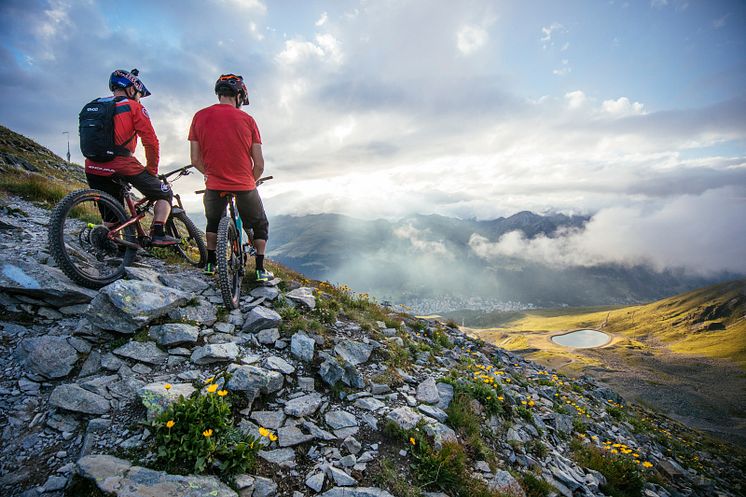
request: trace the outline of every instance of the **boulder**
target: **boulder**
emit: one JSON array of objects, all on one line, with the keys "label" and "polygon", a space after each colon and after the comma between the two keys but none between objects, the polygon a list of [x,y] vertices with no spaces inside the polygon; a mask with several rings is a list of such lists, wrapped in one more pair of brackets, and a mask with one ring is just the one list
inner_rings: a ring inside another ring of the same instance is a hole
[{"label": "boulder", "polygon": [[80,386],[76,384],[64,384],[56,387],[52,392],[49,399],[49,404],[55,407],[78,413],[101,415],[109,412],[111,406],[108,400],[102,396],[84,389]]},{"label": "boulder", "polygon": [[357,365],[362,364],[368,361],[374,348],[372,345],[352,340],[347,339],[341,341],[335,346],[334,351],[345,361],[353,365]]},{"label": "boulder", "polygon": [[281,373],[250,365],[245,365],[238,367],[231,372],[232,376],[228,382],[227,386],[230,391],[244,392],[251,401],[261,394],[269,394],[277,391],[281,389],[285,380]]},{"label": "boulder", "polygon": [[289,400],[285,405],[284,411],[287,415],[297,417],[304,417],[315,413],[323,402],[323,397],[319,394],[314,392],[306,395]]},{"label": "boulder", "polygon": [[269,429],[276,430],[282,426],[286,418],[285,413],[281,410],[276,411],[252,411],[250,417],[251,419],[255,421],[261,426]]},{"label": "boulder", "polygon": [[173,320],[211,326],[217,321],[217,307],[211,303],[206,299],[202,297],[198,297],[195,304],[180,307],[169,312],[168,316]]},{"label": "boulder", "polygon": [[437,404],[440,400],[440,395],[435,380],[431,377],[430,377],[418,385],[416,393],[416,397],[419,402],[430,404]]},{"label": "boulder", "polygon": [[247,333],[252,333],[271,328],[278,328],[282,320],[281,316],[273,310],[262,306],[257,306],[252,309],[245,317],[242,329],[242,332]]},{"label": "boulder", "polygon": [[277,371],[287,375],[294,373],[296,369],[292,365],[282,358],[278,356],[271,356],[266,358],[264,362],[264,366],[269,369]]},{"label": "boulder", "polygon": [[149,336],[155,340],[160,345],[168,348],[184,344],[192,344],[196,343],[199,337],[199,328],[192,325],[180,323],[170,323],[158,326],[152,326],[149,331]]},{"label": "boulder", "polygon": [[236,493],[214,476],[191,476],[173,475],[163,472],[132,465],[128,461],[107,455],[89,455],[78,460],[77,465],[79,474],[95,483],[101,491],[119,497],[203,497],[208,495],[214,497],[237,497]]},{"label": "boulder", "polygon": [[29,372],[39,375],[47,379],[54,379],[66,377],[73,369],[78,359],[78,352],[68,341],[65,337],[49,336],[40,336],[42,337],[25,338],[18,345],[15,352],[16,358],[26,367]]},{"label": "boulder", "polygon": [[192,353],[191,357],[191,361],[195,364],[201,365],[222,362],[229,362],[235,360],[238,356],[240,352],[239,347],[235,343],[229,342],[230,343],[214,344],[210,344],[195,348]]},{"label": "boulder", "polygon": [[196,276],[191,276],[183,274],[161,274],[159,277],[160,283],[166,286],[180,290],[185,292],[198,294],[210,287],[210,284],[203,279]]},{"label": "boulder", "polygon": [[340,380],[342,379],[345,374],[345,370],[341,367],[335,359],[329,358],[320,365],[319,374],[323,382],[332,387]]},{"label": "boulder", "polygon": [[392,421],[400,428],[404,430],[409,430],[414,428],[422,418],[422,416],[408,407],[400,407],[388,412],[387,419]]},{"label": "boulder", "polygon": [[128,358],[136,361],[154,365],[160,365],[165,363],[168,358],[168,354],[160,350],[155,343],[149,341],[147,342],[130,341],[111,352],[120,357]]},{"label": "boulder", "polygon": [[159,382],[146,385],[138,390],[138,394],[143,404],[147,411],[147,417],[150,422],[168,408],[168,406],[177,400],[182,396],[185,398],[189,397],[196,389],[189,383],[181,383],[171,384],[170,389],[166,389],[163,382]]},{"label": "boulder", "polygon": [[393,495],[386,491],[379,488],[369,487],[357,487],[353,488],[343,487],[335,487],[318,496],[321,497],[393,497]]},{"label": "boulder", "polygon": [[490,489],[517,497],[526,497],[525,492],[519,482],[508,471],[502,470],[497,470],[493,479],[487,483]]},{"label": "boulder", "polygon": [[24,295],[41,300],[55,307],[60,307],[89,302],[97,295],[96,291],[78,286],[70,281],[59,269],[38,263],[32,260],[20,259],[11,262],[0,262],[0,290],[13,295]]},{"label": "boulder", "polygon": [[315,340],[302,332],[298,332],[291,337],[291,354],[304,362],[311,362],[314,356]]},{"label": "boulder", "polygon": [[357,418],[352,414],[346,411],[340,410],[328,411],[324,416],[325,423],[332,429],[335,430],[349,427],[358,426]]},{"label": "boulder", "polygon": [[280,290],[275,287],[261,286],[254,289],[248,294],[255,299],[263,298],[263,299],[271,301],[275,300],[280,294]]},{"label": "boulder", "polygon": [[261,344],[266,345],[274,345],[277,340],[279,340],[280,336],[279,330],[276,328],[268,328],[260,331],[256,334],[257,341]]},{"label": "boulder", "polygon": [[300,287],[289,292],[284,296],[289,300],[293,302],[301,304],[310,309],[314,309],[316,304],[316,300],[313,294],[313,289],[308,287]]},{"label": "boulder", "polygon": [[98,295],[94,298],[87,313],[88,320],[95,326],[107,330],[130,334],[161,316],[165,315],[175,308],[185,304],[191,297],[187,293],[160,285],[136,280],[119,280],[99,290]]}]

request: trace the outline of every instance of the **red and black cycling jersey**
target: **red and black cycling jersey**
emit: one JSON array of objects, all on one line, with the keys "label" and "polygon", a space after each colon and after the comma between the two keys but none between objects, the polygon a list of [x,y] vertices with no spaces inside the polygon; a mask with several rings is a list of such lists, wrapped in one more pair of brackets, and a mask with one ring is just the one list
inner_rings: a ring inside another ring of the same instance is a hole
[{"label": "red and black cycling jersey", "polygon": [[[130,99],[124,99],[117,102],[114,117],[114,123],[115,143],[119,145],[123,144],[133,154],[137,146],[138,136],[142,141],[146,157],[146,166],[144,167],[134,155],[128,157],[118,156],[109,162],[99,163],[86,158],[85,165],[86,173],[102,176],[109,176],[113,174],[119,174],[125,176],[134,176],[146,170],[153,175],[157,175],[159,159],[159,142],[146,109],[137,101]],[[105,97],[111,99],[115,97]]]}]

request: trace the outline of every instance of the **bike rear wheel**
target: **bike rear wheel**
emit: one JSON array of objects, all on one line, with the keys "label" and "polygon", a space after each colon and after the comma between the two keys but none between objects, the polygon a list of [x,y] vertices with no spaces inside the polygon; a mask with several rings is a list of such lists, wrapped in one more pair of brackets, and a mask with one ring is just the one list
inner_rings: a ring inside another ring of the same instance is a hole
[{"label": "bike rear wheel", "polygon": [[[122,277],[126,266],[130,264],[136,255],[136,249],[126,247],[118,244],[109,238],[109,228],[103,224],[107,222],[118,226],[128,220],[121,203],[111,196],[98,190],[86,189],[70,193],[56,206],[50,217],[48,236],[50,253],[62,271],[73,281],[88,288],[97,289],[107,285]],[[129,226],[120,232],[126,241],[135,241],[135,231],[133,226]]]},{"label": "bike rear wheel", "polygon": [[180,244],[174,245],[174,249],[192,265],[198,267],[203,267],[207,260],[207,248],[202,234],[189,217],[183,212],[172,213],[166,225],[166,233],[172,237],[180,239]]},{"label": "bike rear wheel", "polygon": [[239,307],[241,286],[244,270],[244,259],[238,238],[238,233],[232,218],[226,216],[222,218],[218,226],[217,237],[216,258],[218,279],[222,297],[226,308],[234,309]]}]

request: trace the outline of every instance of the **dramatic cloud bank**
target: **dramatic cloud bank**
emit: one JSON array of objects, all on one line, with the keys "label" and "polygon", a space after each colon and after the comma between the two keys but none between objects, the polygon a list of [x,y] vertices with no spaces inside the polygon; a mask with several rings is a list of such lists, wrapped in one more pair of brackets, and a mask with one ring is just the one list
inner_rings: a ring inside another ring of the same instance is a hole
[{"label": "dramatic cloud bank", "polygon": [[596,266],[613,263],[629,266],[647,264],[658,270],[683,267],[692,273],[705,275],[725,271],[746,272],[746,188],[726,187],[710,190],[700,195],[683,195],[670,200],[645,206],[605,208],[596,213],[583,229],[565,230],[552,237],[541,236],[527,240],[521,232],[515,231],[505,234],[495,243],[475,233],[468,244],[477,255],[487,260],[502,257],[514,257],[559,267]]}]

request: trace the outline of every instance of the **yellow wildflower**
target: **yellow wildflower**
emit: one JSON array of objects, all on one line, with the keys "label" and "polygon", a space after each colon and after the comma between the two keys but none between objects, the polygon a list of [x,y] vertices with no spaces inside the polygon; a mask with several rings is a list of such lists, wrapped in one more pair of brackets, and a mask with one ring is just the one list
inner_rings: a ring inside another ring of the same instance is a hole
[{"label": "yellow wildflower", "polygon": [[278,436],[273,433],[270,433],[268,438],[269,438],[270,441],[274,442],[278,440]]},{"label": "yellow wildflower", "polygon": [[653,465],[653,464],[647,461],[645,461],[642,463],[643,467],[647,468],[651,468]]},{"label": "yellow wildflower", "polygon": [[214,381],[215,377],[216,376],[213,376],[205,380],[205,383],[208,384],[212,383]]},{"label": "yellow wildflower", "polygon": [[496,398],[500,401],[503,401],[504,399],[504,397],[503,396],[499,396]]},{"label": "yellow wildflower", "polygon": [[409,440],[410,444],[414,446],[415,444],[416,446],[416,440],[412,437],[410,437]]},{"label": "yellow wildflower", "polygon": [[170,390],[172,387],[173,386],[169,383],[164,384],[164,386],[165,390]]},{"label": "yellow wildflower", "polygon": [[205,438],[209,438],[213,435],[213,431],[212,429],[208,429],[202,432],[203,436],[207,437]]},{"label": "yellow wildflower", "polygon": [[168,422],[167,420],[166,426],[169,430],[171,428],[175,425],[175,421],[173,420],[169,420]]},{"label": "yellow wildflower", "polygon": [[223,397],[227,395],[228,393],[228,391],[226,390],[220,390],[217,392],[219,396]]},{"label": "yellow wildflower", "polygon": [[528,404],[527,403],[525,400],[521,400],[521,404],[524,405]]},{"label": "yellow wildflower", "polygon": [[259,430],[259,434],[263,437],[268,437],[270,433],[271,432],[267,429],[263,427],[260,427]]},{"label": "yellow wildflower", "polygon": [[207,391],[210,393],[215,393],[218,388],[218,385],[216,384],[211,384],[207,387]]}]

